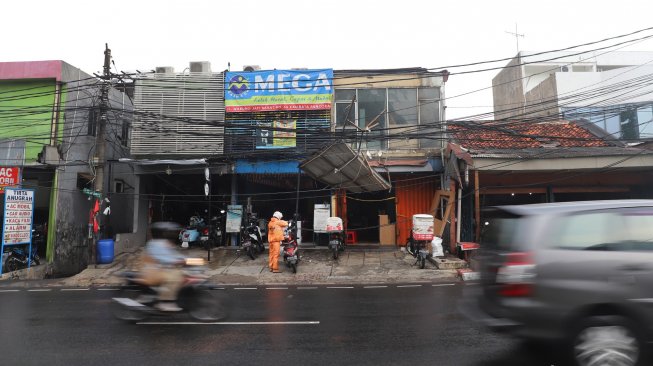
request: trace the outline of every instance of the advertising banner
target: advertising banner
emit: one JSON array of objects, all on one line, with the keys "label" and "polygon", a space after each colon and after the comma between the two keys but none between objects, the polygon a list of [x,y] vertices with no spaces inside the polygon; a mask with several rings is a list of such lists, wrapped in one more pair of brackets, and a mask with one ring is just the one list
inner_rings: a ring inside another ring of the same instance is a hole
[{"label": "advertising banner", "polygon": [[256,149],[268,149],[281,148],[296,147],[296,132],[297,120],[276,120],[271,123],[265,122],[257,122],[257,138]]},{"label": "advertising banner", "polygon": [[314,204],[314,212],[313,229],[315,233],[323,233],[327,232],[327,219],[331,216],[330,209],[330,204]]},{"label": "advertising banner", "polygon": [[225,79],[225,105],[227,113],[240,112],[311,110],[330,110],[333,92],[333,70],[328,68],[323,70],[280,70],[241,72],[227,72]]},{"label": "advertising banner", "polygon": [[227,205],[226,228],[226,233],[239,233],[242,224],[243,210],[243,205]]},{"label": "advertising banner", "polygon": [[23,244],[30,243],[32,226],[34,203],[34,190],[13,188],[5,188],[5,204],[3,228],[3,238],[2,245],[8,245]]},{"label": "advertising banner", "polygon": [[18,186],[21,184],[21,171],[19,167],[0,167],[0,194],[4,194],[5,187]]}]

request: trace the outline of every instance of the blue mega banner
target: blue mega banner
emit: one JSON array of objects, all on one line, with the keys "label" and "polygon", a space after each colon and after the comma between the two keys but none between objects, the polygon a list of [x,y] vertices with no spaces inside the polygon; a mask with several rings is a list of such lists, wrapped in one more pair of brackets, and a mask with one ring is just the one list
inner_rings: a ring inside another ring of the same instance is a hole
[{"label": "blue mega banner", "polygon": [[245,112],[291,110],[315,110],[330,109],[333,92],[333,70],[328,68],[323,70],[279,70],[243,72],[227,72],[225,80],[225,102],[226,112]]}]

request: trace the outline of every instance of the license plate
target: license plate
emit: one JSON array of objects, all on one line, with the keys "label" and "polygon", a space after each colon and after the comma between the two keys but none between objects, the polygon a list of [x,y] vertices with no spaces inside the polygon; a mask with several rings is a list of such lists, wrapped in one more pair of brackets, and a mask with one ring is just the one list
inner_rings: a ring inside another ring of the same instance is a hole
[{"label": "license plate", "polygon": [[339,245],[339,241],[337,240],[332,240],[328,243],[331,245]]},{"label": "license plate", "polygon": [[209,237],[208,239],[208,236],[201,236],[200,239],[202,241],[208,241]]},{"label": "license plate", "polygon": [[183,241],[181,246],[184,248],[188,248],[189,246],[189,242],[185,241]]}]

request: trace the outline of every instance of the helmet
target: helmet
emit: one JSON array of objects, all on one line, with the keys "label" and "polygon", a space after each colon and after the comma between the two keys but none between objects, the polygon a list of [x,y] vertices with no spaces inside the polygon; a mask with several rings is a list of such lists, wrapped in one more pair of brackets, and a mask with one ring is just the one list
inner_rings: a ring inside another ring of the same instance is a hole
[{"label": "helmet", "polygon": [[277,211],[275,211],[273,215],[273,217],[277,218],[277,219],[281,220],[283,216],[281,212]]},{"label": "helmet", "polygon": [[152,235],[152,238],[157,239],[164,239],[175,240],[178,236],[181,229],[180,225],[174,222],[155,222],[150,226]]}]

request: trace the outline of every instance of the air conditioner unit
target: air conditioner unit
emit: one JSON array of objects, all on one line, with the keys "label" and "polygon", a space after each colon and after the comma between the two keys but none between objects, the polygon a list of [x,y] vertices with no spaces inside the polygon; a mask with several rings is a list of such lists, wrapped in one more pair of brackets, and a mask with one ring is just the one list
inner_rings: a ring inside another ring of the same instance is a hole
[{"label": "air conditioner unit", "polygon": [[568,72],[569,70],[568,66],[562,66],[561,69],[562,72]]},{"label": "air conditioner unit", "polygon": [[190,62],[190,72],[207,73],[211,73],[210,62],[206,61],[199,61],[197,62]]},{"label": "air conditioner unit", "polygon": [[243,71],[249,72],[256,71],[260,70],[262,68],[258,65],[246,65],[243,67]]},{"label": "air conditioner unit", "polygon": [[174,73],[174,67],[168,66],[165,66],[161,67],[156,67],[155,72],[159,74],[169,74]]}]

